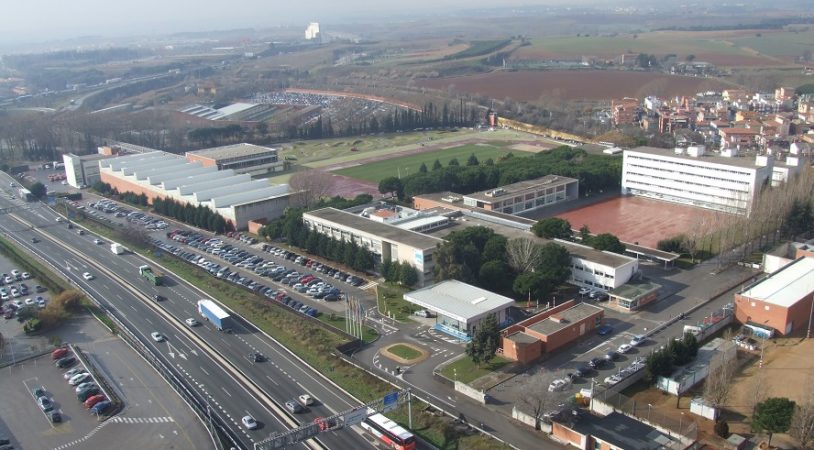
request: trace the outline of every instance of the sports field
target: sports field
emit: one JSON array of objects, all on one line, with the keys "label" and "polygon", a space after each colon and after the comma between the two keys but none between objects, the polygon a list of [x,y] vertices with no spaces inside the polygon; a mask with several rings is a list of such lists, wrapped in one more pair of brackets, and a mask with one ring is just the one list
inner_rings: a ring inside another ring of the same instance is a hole
[{"label": "sports field", "polygon": [[430,171],[436,158],[445,166],[455,157],[461,166],[466,165],[468,159],[473,153],[481,163],[490,158],[496,161],[502,156],[511,153],[519,157],[526,156],[530,153],[519,151],[512,152],[501,147],[487,144],[468,144],[462,146],[411,155],[390,159],[365,163],[336,170],[336,174],[377,183],[385,178],[393,176],[404,176],[417,173],[423,162]]}]

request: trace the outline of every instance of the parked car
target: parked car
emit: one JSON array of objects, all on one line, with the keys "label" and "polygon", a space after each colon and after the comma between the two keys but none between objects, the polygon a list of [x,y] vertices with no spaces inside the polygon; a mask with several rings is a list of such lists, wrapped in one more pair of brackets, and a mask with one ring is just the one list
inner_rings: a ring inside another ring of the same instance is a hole
[{"label": "parked car", "polygon": [[90,397],[84,401],[84,406],[88,409],[92,408],[94,406],[98,403],[107,399],[106,398],[103,394],[97,394]]},{"label": "parked car", "polygon": [[628,352],[632,349],[632,346],[628,344],[622,344],[618,347],[617,352],[620,354],[624,354]]},{"label": "parked car", "polygon": [[569,381],[565,379],[556,379],[549,385],[548,390],[550,392],[560,391],[564,389],[569,385]]},{"label": "parked car", "polygon": [[631,340],[629,345],[632,347],[635,347],[644,342],[645,338],[643,335],[635,335]]},{"label": "parked car", "polygon": [[69,367],[75,363],[76,359],[72,356],[67,356],[62,358],[61,358],[56,361],[55,362],[56,367],[60,368],[64,368]]},{"label": "parked car", "polygon": [[597,328],[597,333],[601,336],[609,335],[613,330],[613,329],[610,325],[604,324]]},{"label": "parked car", "polygon": [[111,406],[112,403],[108,400],[104,400],[95,404],[91,409],[91,413],[98,415],[104,412],[107,408]]}]

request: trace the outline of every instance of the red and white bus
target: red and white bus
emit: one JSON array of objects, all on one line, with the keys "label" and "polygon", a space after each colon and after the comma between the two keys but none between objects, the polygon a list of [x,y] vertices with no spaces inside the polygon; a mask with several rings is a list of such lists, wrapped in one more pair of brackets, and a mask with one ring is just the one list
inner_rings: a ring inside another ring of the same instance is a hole
[{"label": "red and white bus", "polygon": [[361,427],[390,447],[396,450],[414,450],[416,447],[416,440],[414,435],[396,423],[381,414],[376,413],[366,418],[361,424]]}]

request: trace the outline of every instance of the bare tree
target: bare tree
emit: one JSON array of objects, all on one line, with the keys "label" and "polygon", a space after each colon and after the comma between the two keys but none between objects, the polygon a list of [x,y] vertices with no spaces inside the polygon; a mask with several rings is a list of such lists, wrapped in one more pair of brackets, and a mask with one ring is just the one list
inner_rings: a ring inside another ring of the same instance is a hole
[{"label": "bare tree", "polygon": [[[788,433],[799,442],[801,450],[809,450],[814,449],[814,391],[808,390],[807,398],[803,401],[797,403],[789,432]],[[811,385],[812,380],[810,379],[807,385]]]},{"label": "bare tree", "polygon": [[515,238],[508,241],[506,247],[508,264],[514,270],[519,273],[523,273],[529,271],[537,265],[540,254],[539,246],[535,242],[530,239],[524,238]]},{"label": "bare tree", "polygon": [[753,377],[751,395],[748,399],[750,407],[754,415],[754,413],[756,406],[768,397],[768,386],[766,380],[766,371],[761,369],[760,367]]},{"label": "bare tree", "polygon": [[289,181],[289,185],[293,191],[302,191],[301,199],[305,208],[312,206],[322,198],[331,194],[334,189],[335,181],[331,175],[319,170],[312,169],[301,171],[294,174]]},{"label": "bare tree", "polygon": [[703,397],[709,405],[716,409],[724,405],[728,398],[732,387],[732,380],[735,374],[737,365],[736,363],[737,357],[736,353],[727,358],[724,352],[715,357],[718,366],[709,374],[704,382]]},{"label": "bare tree", "polygon": [[548,411],[555,405],[557,401],[554,395],[547,390],[552,378],[545,373],[539,371],[529,377],[528,381],[524,383],[524,388],[518,392],[517,402],[526,408],[523,408],[535,418],[535,429],[539,430],[541,420]]}]

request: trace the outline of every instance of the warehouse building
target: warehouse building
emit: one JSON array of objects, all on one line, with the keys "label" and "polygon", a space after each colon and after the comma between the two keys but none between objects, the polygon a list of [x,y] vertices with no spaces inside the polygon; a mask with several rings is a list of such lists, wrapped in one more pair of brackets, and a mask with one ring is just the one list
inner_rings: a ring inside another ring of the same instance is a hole
[{"label": "warehouse building", "polygon": [[137,194],[145,194],[150,202],[157,198],[172,198],[179,202],[205,206],[220,214],[237,230],[246,229],[249,221],[261,219],[272,220],[283,215],[286,208],[299,205],[300,197],[285,184],[273,186],[264,180],[252,180],[248,174],[238,174],[232,169],[219,170],[215,167],[206,167],[196,162],[189,162],[185,158],[164,152],[157,151],[107,159],[99,161],[101,181],[109,184],[120,192],[133,192]]},{"label": "warehouse building", "polygon": [[434,264],[433,255],[437,245],[443,244],[443,240],[413,231],[366,218],[358,214],[331,208],[325,208],[307,212],[303,214],[303,224],[313,231],[330,236],[337,240],[354,241],[361,247],[370,250],[377,257],[378,262],[389,261],[410,265],[416,268],[418,275],[418,286],[424,286],[432,281]]},{"label": "warehouse building", "polygon": [[766,278],[746,287],[741,293],[735,294],[735,314],[736,320],[760,333],[773,331],[785,336],[808,327],[811,317],[814,294],[814,257],[801,257],[772,274]]},{"label": "warehouse building", "polygon": [[277,149],[245,143],[240,144],[218,147],[185,153],[187,161],[200,163],[203,167],[215,167],[219,170],[232,170],[236,173],[247,173],[253,176],[265,175],[274,172],[282,172],[285,168],[285,161],[278,161],[278,153]]},{"label": "warehouse building", "polygon": [[404,294],[403,299],[436,314],[434,328],[462,340],[467,341],[475,334],[481,321],[490,315],[494,315],[499,326],[507,322],[507,311],[514,303],[513,299],[455,280],[448,280]]},{"label": "warehouse building", "polygon": [[708,209],[744,215],[749,215],[754,202],[763,185],[772,180],[773,162],[772,157],[762,156],[751,158],[732,156],[728,157],[707,153],[703,145],[685,149],[677,148],[674,153],[664,149],[649,147],[641,147],[624,151],[621,193],[627,195],[638,195],[676,203],[681,203]]}]

